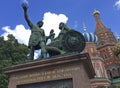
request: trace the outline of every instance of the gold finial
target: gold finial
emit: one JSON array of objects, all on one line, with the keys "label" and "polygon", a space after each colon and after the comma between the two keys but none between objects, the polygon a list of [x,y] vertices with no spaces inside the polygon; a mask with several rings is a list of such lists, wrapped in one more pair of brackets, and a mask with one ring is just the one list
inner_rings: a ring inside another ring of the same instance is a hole
[{"label": "gold finial", "polygon": [[94,9],[93,15],[97,14],[101,14],[100,13],[98,10]]}]

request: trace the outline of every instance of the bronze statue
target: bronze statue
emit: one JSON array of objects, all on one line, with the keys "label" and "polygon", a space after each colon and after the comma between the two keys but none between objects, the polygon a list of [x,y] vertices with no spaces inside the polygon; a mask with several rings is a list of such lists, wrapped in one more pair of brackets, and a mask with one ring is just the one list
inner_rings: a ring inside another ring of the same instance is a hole
[{"label": "bronze statue", "polygon": [[52,40],[50,41],[53,42],[54,41],[55,35],[54,31],[55,30],[51,29],[50,34],[47,38],[48,39]]},{"label": "bronze statue", "polygon": [[[82,51],[85,47],[85,40],[82,34],[72,29],[65,24],[66,23],[61,22],[59,25],[59,29],[61,30],[58,36],[55,39],[55,34],[53,29],[51,29],[49,36],[45,36],[44,30],[41,28],[43,25],[43,21],[39,21],[36,26],[33,24],[28,17],[27,11],[28,9],[27,3],[23,3],[22,5],[24,12],[24,17],[27,23],[31,30],[31,35],[29,41],[28,47],[30,48],[30,57],[32,61],[34,58],[34,50],[42,49],[41,50],[41,54],[40,58],[47,58],[47,54],[49,54],[49,57],[59,55],[64,55],[62,54],[77,52],[77,53],[82,52]],[[51,43],[47,45],[46,44],[48,39],[52,40],[51,41]],[[24,1],[27,2],[26,0]]]},{"label": "bronze statue", "polygon": [[82,52],[82,51],[85,47],[85,40],[82,34],[72,29],[65,24],[66,23],[61,22],[59,25],[59,29],[61,30],[58,36],[58,37],[55,38],[54,41],[53,41],[47,46],[51,47],[55,47],[57,49],[47,49],[47,50],[51,57],[52,56],[53,56],[61,54],[71,53],[78,52],[76,53]]},{"label": "bronze statue", "polygon": [[45,42],[46,44],[46,39],[44,31],[41,27],[43,26],[43,21],[40,21],[36,24],[38,25],[34,25],[30,20],[28,17],[27,11],[28,7],[26,5],[22,5],[24,12],[24,17],[31,30],[31,33],[28,46],[30,49],[30,57],[32,61],[34,58],[34,50],[42,49],[41,50],[41,58],[46,58],[46,56],[47,52],[45,46],[46,46]]}]

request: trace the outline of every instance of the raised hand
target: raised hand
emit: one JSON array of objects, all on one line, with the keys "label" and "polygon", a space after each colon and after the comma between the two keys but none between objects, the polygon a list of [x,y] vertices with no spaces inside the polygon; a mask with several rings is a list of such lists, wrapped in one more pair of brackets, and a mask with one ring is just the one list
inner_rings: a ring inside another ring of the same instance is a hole
[{"label": "raised hand", "polygon": [[26,10],[27,12],[28,6],[28,1],[27,0],[23,0],[22,5],[22,6],[25,12]]}]

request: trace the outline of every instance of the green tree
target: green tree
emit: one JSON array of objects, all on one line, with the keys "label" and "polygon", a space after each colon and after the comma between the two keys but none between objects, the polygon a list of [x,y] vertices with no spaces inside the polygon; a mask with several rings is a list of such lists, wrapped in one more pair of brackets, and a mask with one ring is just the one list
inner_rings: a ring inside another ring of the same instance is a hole
[{"label": "green tree", "polygon": [[120,85],[112,85],[108,88],[120,88]]},{"label": "green tree", "polygon": [[3,68],[18,64],[19,63],[25,62],[26,61],[30,59],[28,58],[27,57],[28,53],[29,55],[29,50],[27,46],[23,44],[18,43],[17,39],[14,39],[16,38],[12,35],[10,34],[8,35],[8,39],[6,42],[3,37],[0,37],[0,88],[8,88],[8,76],[4,74],[3,70],[2,70]]}]

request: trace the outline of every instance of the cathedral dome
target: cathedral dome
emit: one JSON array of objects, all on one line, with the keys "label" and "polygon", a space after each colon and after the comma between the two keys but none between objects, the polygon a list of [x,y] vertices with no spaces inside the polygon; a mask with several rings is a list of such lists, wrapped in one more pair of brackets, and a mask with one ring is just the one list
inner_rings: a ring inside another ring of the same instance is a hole
[{"label": "cathedral dome", "polygon": [[95,42],[95,44],[98,40],[97,36],[92,33],[84,32],[83,35],[84,37],[86,42]]},{"label": "cathedral dome", "polygon": [[83,27],[84,31],[83,35],[85,39],[86,42],[92,42],[97,43],[98,41],[98,39],[96,35],[95,34],[86,32],[86,27],[84,23],[83,22]]}]

